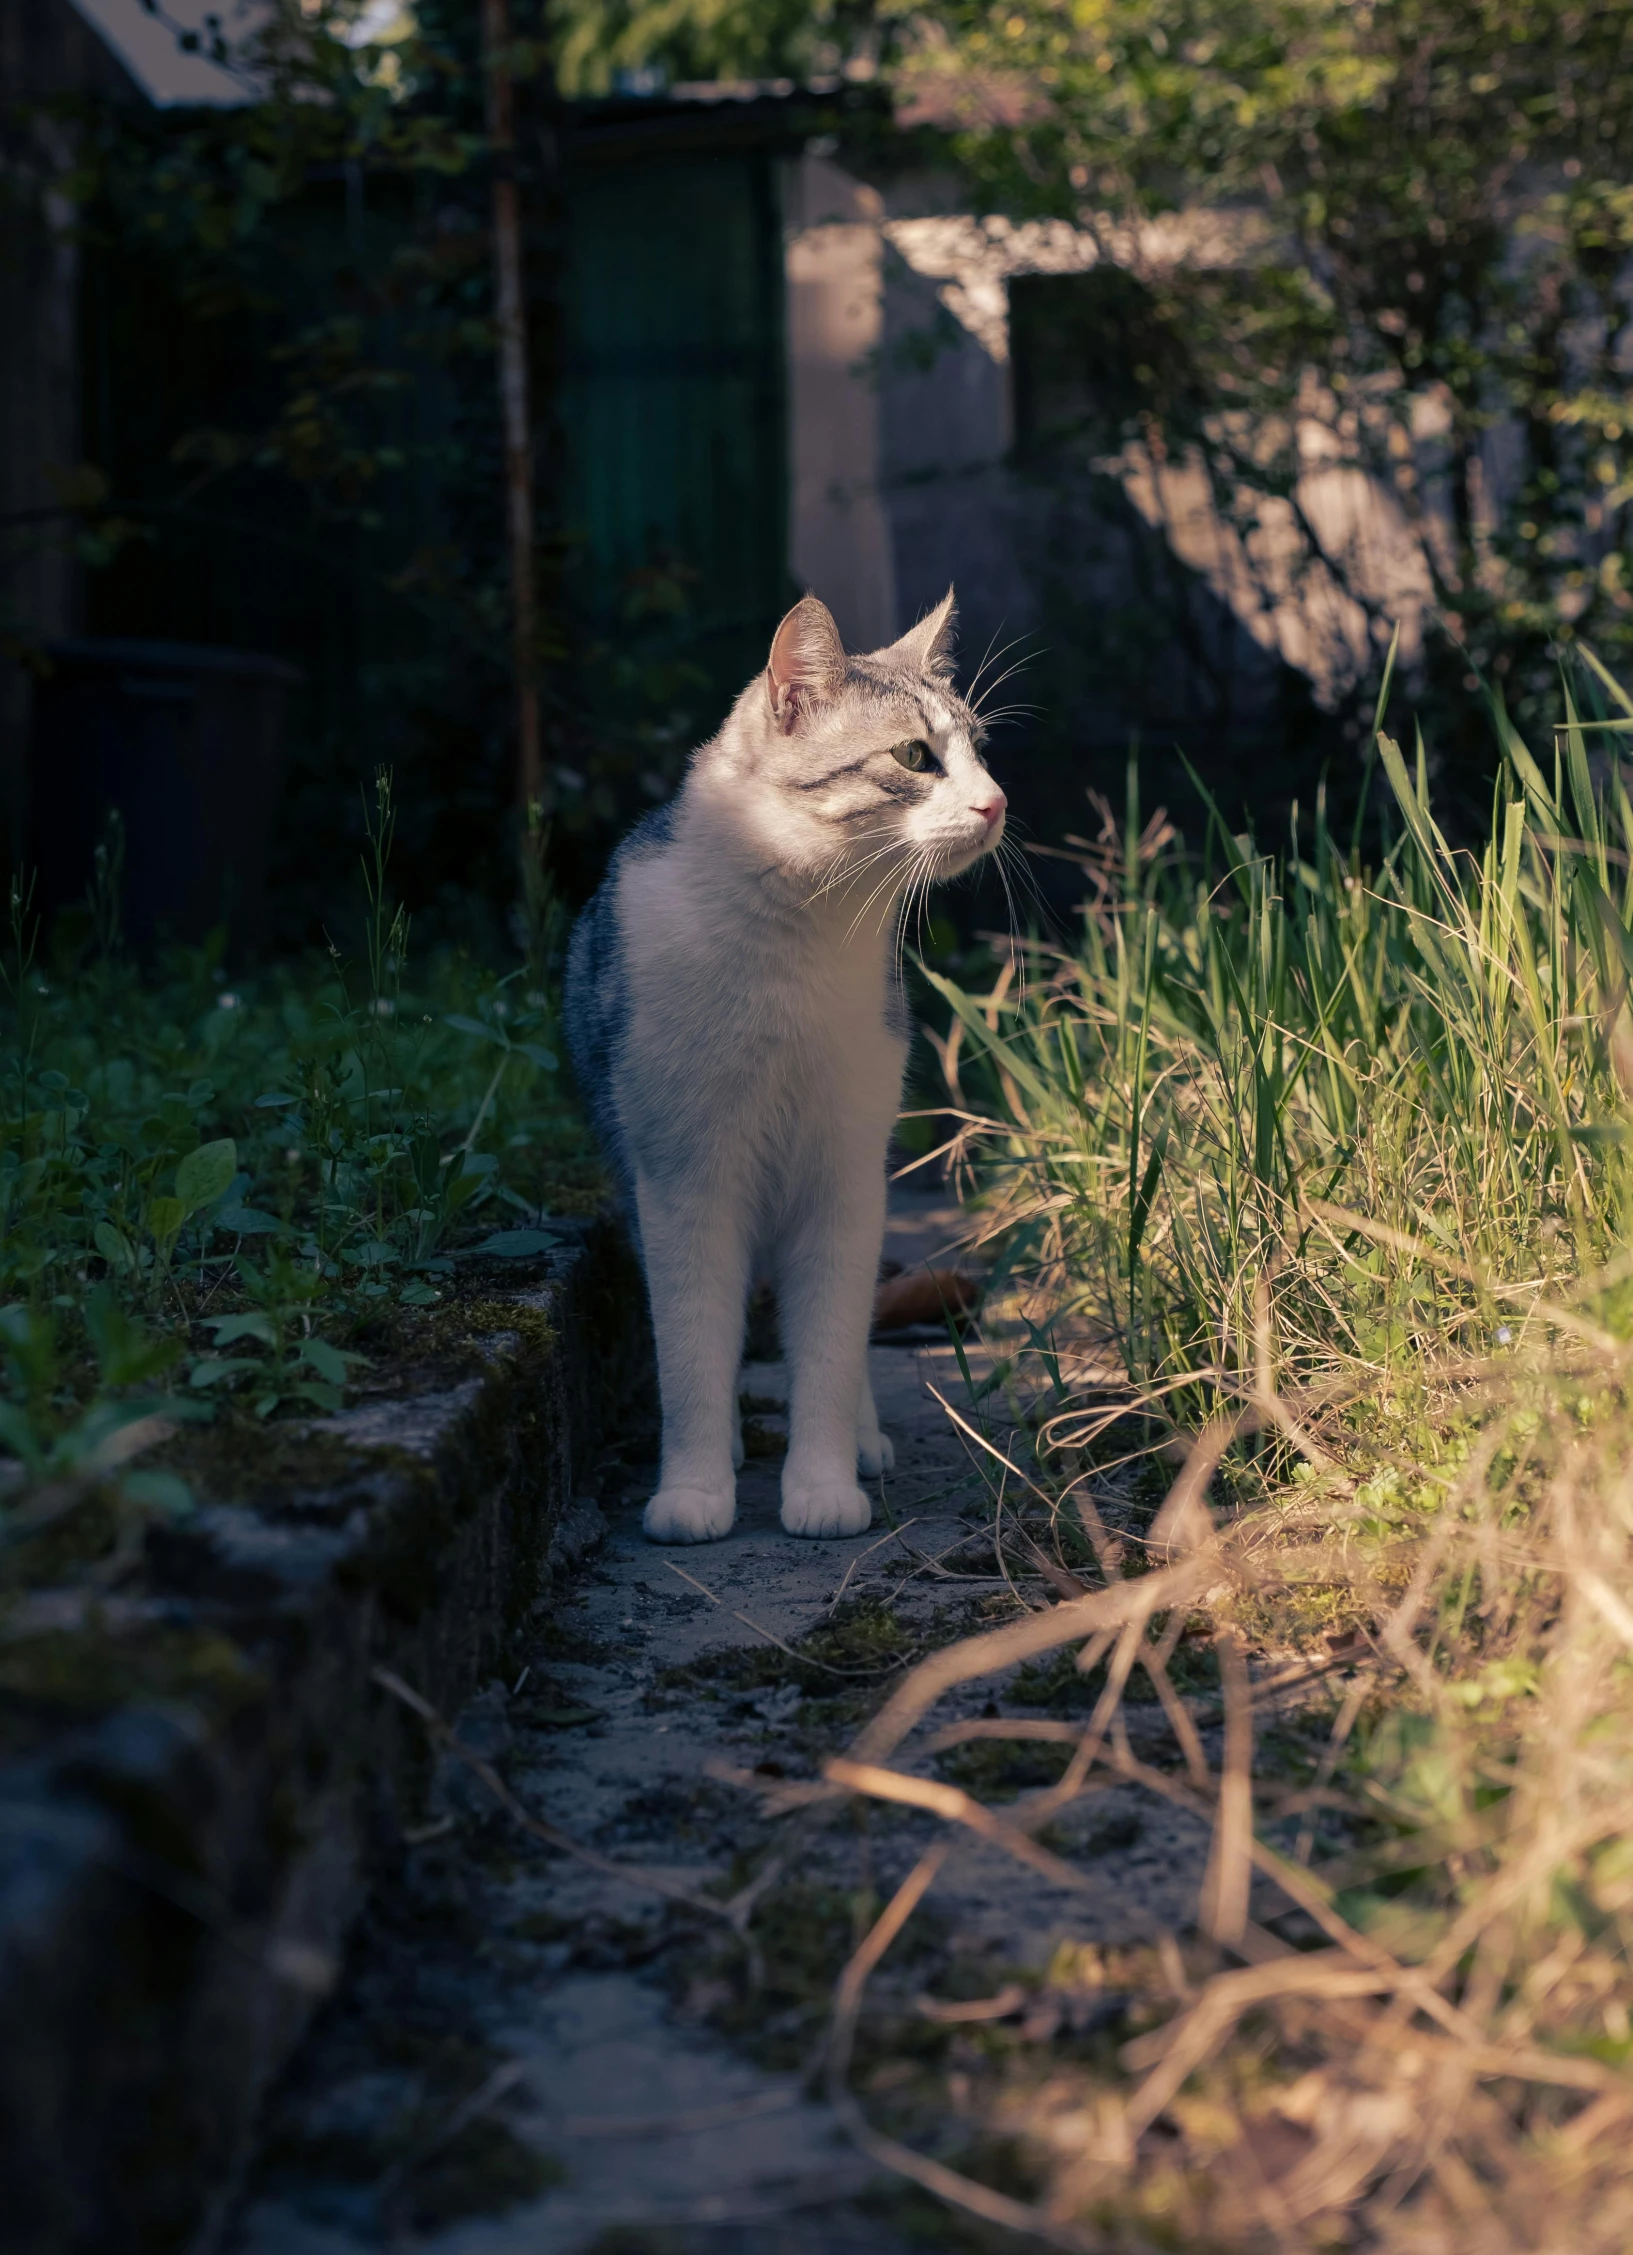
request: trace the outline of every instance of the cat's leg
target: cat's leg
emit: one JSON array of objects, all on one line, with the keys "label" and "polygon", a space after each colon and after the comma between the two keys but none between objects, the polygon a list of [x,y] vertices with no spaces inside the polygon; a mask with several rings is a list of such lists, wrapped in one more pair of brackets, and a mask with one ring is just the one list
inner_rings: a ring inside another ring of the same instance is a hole
[{"label": "cat's leg", "polygon": [[747,1281],[746,1230],[733,1201],[719,1186],[658,1186],[641,1177],[636,1188],[643,1251],[657,1350],[663,1429],[661,1483],[645,1509],[644,1532],[654,1542],[686,1542],[718,1539],[729,1531],[735,1516],[734,1443],[737,1425],[736,1387],[741,1353]]},{"label": "cat's leg", "polygon": [[859,1434],[866,1377],[866,1350],[884,1221],[885,1193],[882,1136],[877,1151],[859,1129],[834,1152],[789,1223],[779,1250],[779,1304],[790,1373],[789,1449],[782,1477],[782,1522],[790,1533],[816,1537],[854,1535],[870,1524],[872,1503],[857,1483]]},{"label": "cat's leg", "polygon": [[893,1444],[880,1426],[869,1375],[864,1362],[861,1396],[856,1423],[856,1467],[863,1477],[872,1478],[892,1469],[894,1464]]}]

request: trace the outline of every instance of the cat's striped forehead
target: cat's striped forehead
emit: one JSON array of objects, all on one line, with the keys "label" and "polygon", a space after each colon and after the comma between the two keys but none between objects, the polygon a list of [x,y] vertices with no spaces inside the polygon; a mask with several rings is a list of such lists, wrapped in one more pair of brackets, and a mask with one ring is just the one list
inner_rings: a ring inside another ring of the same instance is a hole
[{"label": "cat's striped forehead", "polygon": [[801,759],[808,775],[845,767],[864,746],[879,748],[902,738],[922,735],[938,743],[957,736],[976,749],[985,742],[985,731],[976,715],[945,679],[870,665],[866,658],[849,660],[845,683],[820,725],[800,742]]}]

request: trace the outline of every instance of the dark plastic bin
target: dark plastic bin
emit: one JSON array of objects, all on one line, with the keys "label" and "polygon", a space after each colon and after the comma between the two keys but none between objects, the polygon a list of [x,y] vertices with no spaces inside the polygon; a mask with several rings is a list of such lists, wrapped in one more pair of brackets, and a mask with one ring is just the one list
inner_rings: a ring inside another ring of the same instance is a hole
[{"label": "dark plastic bin", "polygon": [[109,809],[117,808],[124,822],[123,928],[128,942],[141,954],[166,941],[196,943],[223,924],[236,953],[254,950],[266,937],[266,872],[285,771],[284,721],[290,692],[303,678],[297,667],[276,658],[222,648],[142,640],[77,639],[50,646],[51,671],[35,684],[28,776],[28,856],[38,875],[38,905],[46,914],[84,900]]}]

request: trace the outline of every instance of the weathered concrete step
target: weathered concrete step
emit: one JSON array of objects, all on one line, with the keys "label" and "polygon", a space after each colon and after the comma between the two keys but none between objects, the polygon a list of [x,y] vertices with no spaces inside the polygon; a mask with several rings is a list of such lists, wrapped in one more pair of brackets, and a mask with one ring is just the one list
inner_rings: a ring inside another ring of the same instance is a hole
[{"label": "weathered concrete step", "polygon": [[492,1297],[439,1312],[412,1367],[354,1411],[294,1438],[272,1427],[259,1454],[238,1464],[207,1431],[177,1445],[203,1506],[194,1519],[152,1537],[136,1583],[98,1608],[70,1591],[37,1592],[0,1619],[0,2242],[5,2255],[142,2255],[189,2246],[230,2191],[263,2093],[336,1974],[343,1942],[366,1891],[375,1848],[423,1798],[426,1755],[420,1727],[371,1682],[380,1666],[405,1678],[447,1713],[508,1666],[548,1580],[550,1548],[618,1398],[647,1364],[643,1296],[625,1244],[610,1223],[592,1222],[518,1285],[496,1277]]}]

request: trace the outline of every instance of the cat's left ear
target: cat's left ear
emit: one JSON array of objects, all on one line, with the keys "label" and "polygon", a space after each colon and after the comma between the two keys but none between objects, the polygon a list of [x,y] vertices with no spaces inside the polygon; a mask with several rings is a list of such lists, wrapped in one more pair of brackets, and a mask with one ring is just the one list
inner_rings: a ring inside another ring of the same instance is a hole
[{"label": "cat's left ear", "polygon": [[830,611],[814,595],[808,594],[783,618],[772,641],[766,677],[767,691],[773,714],[783,733],[792,733],[803,708],[836,695],[845,681],[846,661],[842,641]]},{"label": "cat's left ear", "polygon": [[932,610],[894,644],[876,654],[880,660],[904,670],[939,675],[951,670],[957,615],[955,589],[950,585],[946,595]]}]

